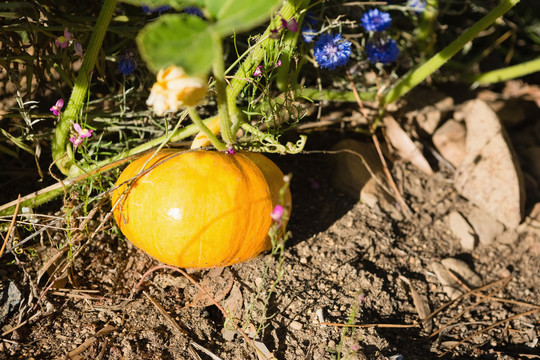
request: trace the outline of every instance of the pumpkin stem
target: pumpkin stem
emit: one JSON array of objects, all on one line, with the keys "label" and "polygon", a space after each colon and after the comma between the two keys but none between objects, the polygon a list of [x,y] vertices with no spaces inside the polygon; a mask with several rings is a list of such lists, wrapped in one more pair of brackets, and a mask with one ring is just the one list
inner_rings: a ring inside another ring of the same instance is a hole
[{"label": "pumpkin stem", "polygon": [[194,107],[188,107],[187,109],[190,117],[195,125],[199,128],[199,130],[205,134],[215,148],[220,151],[224,151],[227,150],[227,146],[221,142],[203,122],[199,116],[197,112]]},{"label": "pumpkin stem", "polygon": [[224,59],[222,40],[219,35],[214,35],[214,46],[216,50],[216,55],[213,62],[213,72],[215,80],[217,95],[217,104],[220,121],[220,129],[223,140],[228,144],[233,144],[236,140],[232,130],[232,124],[230,118],[229,109],[227,101],[227,92],[225,76]]}]

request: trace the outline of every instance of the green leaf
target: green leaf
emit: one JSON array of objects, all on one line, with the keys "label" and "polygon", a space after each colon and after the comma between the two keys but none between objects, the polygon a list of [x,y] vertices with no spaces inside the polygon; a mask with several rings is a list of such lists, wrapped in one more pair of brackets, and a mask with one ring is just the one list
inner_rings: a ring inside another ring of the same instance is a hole
[{"label": "green leaf", "polygon": [[11,156],[16,159],[18,159],[18,157],[17,153],[10,149],[0,144],[0,152],[4,153]]},{"label": "green leaf", "polygon": [[204,7],[204,0],[122,0],[122,2],[130,4],[136,6],[147,6],[152,9],[154,9],[158,7],[167,5],[179,10],[189,6],[193,6]]},{"label": "green leaf", "polygon": [[272,12],[282,0],[206,0],[205,7],[216,20],[214,27],[215,32],[223,36],[229,35],[234,32],[239,32],[247,30],[261,23],[268,18],[269,18]]},{"label": "green leaf", "polygon": [[152,71],[156,72],[171,65],[181,66],[189,75],[205,75],[210,70],[215,54],[212,39],[213,35],[212,29],[206,21],[198,17],[185,14],[162,15],[156,22],[150,24],[143,28],[137,37],[137,43],[142,57]]},{"label": "green leaf", "polygon": [[16,146],[32,155],[34,155],[35,154],[33,149],[22,141],[21,139],[17,138],[10,134],[5,130],[0,128],[1,133],[7,138],[13,142]]}]

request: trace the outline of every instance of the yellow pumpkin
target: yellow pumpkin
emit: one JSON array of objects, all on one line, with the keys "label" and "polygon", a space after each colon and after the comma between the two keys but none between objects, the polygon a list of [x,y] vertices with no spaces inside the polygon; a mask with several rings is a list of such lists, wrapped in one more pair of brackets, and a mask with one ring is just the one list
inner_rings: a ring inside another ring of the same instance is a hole
[{"label": "yellow pumpkin", "polygon": [[[184,152],[164,149],[148,162],[145,169],[157,165],[146,173],[137,178],[138,174],[152,154],[147,154],[129,164],[117,180],[118,188],[113,191],[112,200],[113,206],[120,199],[114,210],[114,217],[122,232],[133,244],[163,263],[186,268],[205,268],[230,265],[250,259],[271,248],[271,242],[267,235],[272,222],[270,215],[274,207],[279,201],[279,193],[284,184],[282,171],[270,160],[259,153],[240,152],[233,154],[197,150]],[[290,192],[286,190],[285,205],[290,211],[291,201]],[[129,186],[124,182],[136,178]]]}]

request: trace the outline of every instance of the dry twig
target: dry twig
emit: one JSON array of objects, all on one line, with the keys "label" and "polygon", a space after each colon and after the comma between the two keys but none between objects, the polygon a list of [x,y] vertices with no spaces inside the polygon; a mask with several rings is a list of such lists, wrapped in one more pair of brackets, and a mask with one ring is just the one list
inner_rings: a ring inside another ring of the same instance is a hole
[{"label": "dry twig", "polygon": [[19,208],[21,200],[21,196],[19,194],[16,204],[16,206],[11,222],[7,232],[6,236],[0,249],[0,257],[1,257],[3,253],[7,243],[10,237],[15,224]]},{"label": "dry twig", "polygon": [[[372,133],[371,136],[382,164],[384,172],[390,185],[394,191],[394,195],[401,206],[404,213],[408,218],[412,213],[411,209],[406,203],[398,189],[389,170],[385,159],[381,149],[380,144],[377,137],[375,133]],[[351,87],[356,99],[362,113],[364,113],[364,110],[362,102],[349,72],[347,72],[350,82]]]}]

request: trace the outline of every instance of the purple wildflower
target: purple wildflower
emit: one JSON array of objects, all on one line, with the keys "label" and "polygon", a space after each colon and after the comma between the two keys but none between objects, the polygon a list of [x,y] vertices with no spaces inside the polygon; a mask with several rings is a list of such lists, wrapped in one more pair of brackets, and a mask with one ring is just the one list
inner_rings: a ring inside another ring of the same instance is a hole
[{"label": "purple wildflower", "polygon": [[60,47],[60,48],[64,49],[68,46],[69,42],[73,39],[72,34],[69,32],[67,26],[64,30],[64,35],[63,35],[59,37],[55,40],[55,45]]},{"label": "purple wildflower", "polygon": [[61,97],[59,100],[57,100],[56,104],[51,107],[50,110],[55,116],[59,116],[62,108],[64,105],[64,101]]},{"label": "purple wildflower", "polygon": [[291,19],[287,21],[283,18],[281,20],[282,26],[281,24],[282,28],[285,28],[292,32],[297,32],[298,30],[298,23],[295,18],[291,18]]},{"label": "purple wildflower", "polygon": [[78,42],[75,42],[74,45],[74,50],[76,55],[82,58],[83,56],[83,49],[82,45]]},{"label": "purple wildflower", "polygon": [[76,123],[72,125],[77,134],[69,138],[70,142],[72,142],[75,147],[76,147],[82,143],[84,138],[88,138],[92,136],[93,129],[84,129],[77,123]]},{"label": "purple wildflower", "polygon": [[262,67],[260,64],[253,73],[252,75],[255,77],[261,77],[262,75]]}]

